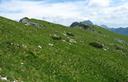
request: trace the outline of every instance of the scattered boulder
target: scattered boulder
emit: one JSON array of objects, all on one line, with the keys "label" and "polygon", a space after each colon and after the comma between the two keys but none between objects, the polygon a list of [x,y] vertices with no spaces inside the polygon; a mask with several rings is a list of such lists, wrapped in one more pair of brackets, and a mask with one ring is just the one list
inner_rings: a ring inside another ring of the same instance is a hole
[{"label": "scattered boulder", "polygon": [[23,49],[27,49],[27,45],[23,44],[21,46]]},{"label": "scattered boulder", "polygon": [[53,40],[61,40],[62,39],[61,36],[60,36],[56,34],[55,34],[51,36]]},{"label": "scattered boulder", "polygon": [[52,47],[55,45],[51,43],[47,44]]},{"label": "scattered boulder", "polygon": [[121,43],[125,43],[125,41],[121,39],[117,38],[119,39],[114,39],[118,42]]},{"label": "scattered boulder", "polygon": [[61,40],[64,42],[66,42],[66,40]]},{"label": "scattered boulder", "polygon": [[106,51],[110,49],[108,47],[104,47],[103,50]]},{"label": "scattered boulder", "polygon": [[72,43],[77,43],[76,40],[73,39],[69,39],[69,42]]},{"label": "scattered boulder", "polygon": [[117,42],[122,43],[127,45],[128,44],[125,40],[117,38],[118,39],[115,39]]},{"label": "scattered boulder", "polygon": [[42,49],[42,46],[40,45],[38,45],[38,48]]},{"label": "scattered boulder", "polygon": [[121,46],[116,45],[114,46],[116,50],[123,50],[125,49]]},{"label": "scattered boulder", "polygon": [[103,48],[104,46],[104,45],[98,42],[92,42],[88,44],[92,46],[92,47],[99,48]]}]

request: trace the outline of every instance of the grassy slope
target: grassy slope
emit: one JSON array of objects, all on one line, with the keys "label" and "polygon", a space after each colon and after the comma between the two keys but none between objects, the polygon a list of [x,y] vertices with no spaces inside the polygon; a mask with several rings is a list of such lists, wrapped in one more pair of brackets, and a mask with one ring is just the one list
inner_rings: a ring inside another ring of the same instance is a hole
[{"label": "grassy slope", "polygon": [[[91,30],[85,30],[77,28],[64,28],[64,26],[59,25],[50,23],[43,21],[33,19],[30,21],[38,22],[36,23],[43,24],[43,25],[48,28],[38,28],[26,26],[20,23],[4,18],[0,17],[0,75],[3,77],[7,77],[8,81],[12,81],[16,80],[25,82],[124,82],[128,81],[128,45],[121,43],[118,42],[114,39],[120,39],[124,40],[128,43],[128,37],[126,36],[118,35],[99,27],[95,26],[91,28],[97,31],[93,32],[89,31]],[[69,37],[74,39],[78,42],[69,44],[69,42],[64,42],[61,40],[56,41],[51,38],[50,35],[57,34],[62,37],[63,40],[67,39],[68,38],[62,34],[65,32],[72,32],[75,36],[73,37]],[[97,49],[89,45],[89,42],[93,42],[95,41],[99,41],[104,44],[106,48],[109,48],[106,51],[102,49]],[[121,46],[126,49],[123,51],[114,49],[112,45],[117,45]],[[53,47],[49,45],[48,44],[50,43],[54,45]],[[43,47],[41,48],[37,47],[39,46]]]}]

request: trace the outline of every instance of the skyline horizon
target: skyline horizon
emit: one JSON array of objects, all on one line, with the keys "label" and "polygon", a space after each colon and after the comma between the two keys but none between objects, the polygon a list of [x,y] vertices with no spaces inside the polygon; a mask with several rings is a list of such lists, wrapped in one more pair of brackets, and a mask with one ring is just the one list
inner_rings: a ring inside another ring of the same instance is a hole
[{"label": "skyline horizon", "polygon": [[13,19],[8,17],[2,16],[0,17],[2,17],[13,20],[14,21],[15,21],[19,22],[20,20],[21,19],[26,17],[30,19],[44,20],[45,21],[53,23],[62,25],[66,26],[70,26],[73,22],[77,22],[88,21],[89,20],[90,21],[95,25],[102,26],[100,27],[106,26],[108,28],[116,28],[114,29],[123,28],[128,28],[128,26],[124,27],[123,26],[115,27],[110,27],[107,25],[103,24],[97,25],[99,24],[94,23],[90,20],[89,19],[85,20],[78,21],[74,21],[67,25],[66,24],[58,23],[58,21],[53,21],[49,19],[44,18],[46,19],[44,19],[42,16],[42,19],[40,18],[28,17],[27,16],[21,17],[18,19]]}]

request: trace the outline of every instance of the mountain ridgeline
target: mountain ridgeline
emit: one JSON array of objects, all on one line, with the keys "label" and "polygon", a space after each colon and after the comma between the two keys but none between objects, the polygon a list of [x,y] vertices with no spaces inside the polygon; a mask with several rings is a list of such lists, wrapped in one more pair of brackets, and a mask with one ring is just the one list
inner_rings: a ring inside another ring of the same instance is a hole
[{"label": "mountain ridgeline", "polygon": [[128,35],[128,27],[124,28],[120,27],[121,28],[110,28],[111,31],[121,34],[126,35]]},{"label": "mountain ridgeline", "polygon": [[127,82],[128,80],[128,37],[123,35],[117,34],[105,29],[98,26],[88,21],[86,22],[75,22],[70,26],[72,27],[68,27],[58,24],[56,24],[42,20],[34,19],[30,19],[26,17],[22,19],[18,22],[2,17],[0,17],[0,82]]},{"label": "mountain ridgeline", "polygon": [[124,35],[128,35],[128,27],[122,28],[123,27],[117,28],[109,28],[109,27],[105,25],[101,25],[101,27],[102,27],[116,33]]}]

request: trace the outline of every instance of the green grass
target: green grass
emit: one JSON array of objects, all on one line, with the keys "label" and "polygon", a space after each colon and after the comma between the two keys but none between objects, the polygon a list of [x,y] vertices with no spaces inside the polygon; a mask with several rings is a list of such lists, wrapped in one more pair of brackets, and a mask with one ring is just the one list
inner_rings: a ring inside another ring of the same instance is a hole
[{"label": "green grass", "polygon": [[[91,26],[90,29],[86,30],[78,28],[68,28],[64,26],[43,21],[34,19],[31,19],[31,21],[44,25],[47,28],[38,28],[29,26],[25,26],[24,24],[16,22],[6,18],[0,17],[0,76],[3,77],[7,77],[7,81],[4,81],[0,79],[1,82],[11,82],[15,80],[15,81],[22,82],[127,82],[128,80],[128,38],[127,36],[119,35],[109,31],[97,26]],[[88,44],[91,42],[95,42],[98,41],[103,44],[104,44],[104,48],[108,50],[94,48]],[[62,37],[62,40],[53,40],[50,36],[56,34]],[[65,36],[64,33],[66,32],[70,32],[74,34],[74,36]],[[123,47],[123,50],[117,50],[115,49],[115,45],[117,45]],[[69,38],[73,39],[77,42],[76,43],[72,43],[68,42]],[[115,39],[120,39],[125,41],[127,43],[120,43]],[[53,43],[53,46],[48,45]],[[66,40],[66,42],[63,41]]]}]

